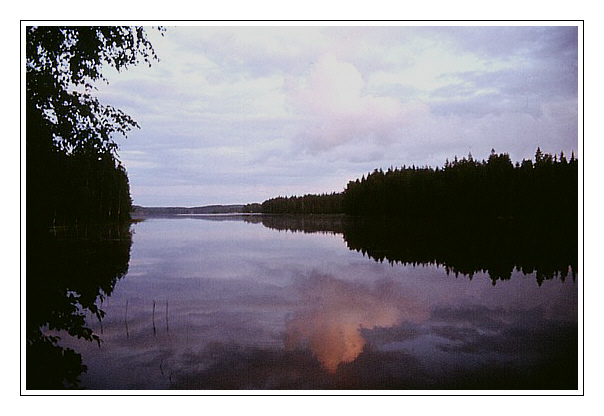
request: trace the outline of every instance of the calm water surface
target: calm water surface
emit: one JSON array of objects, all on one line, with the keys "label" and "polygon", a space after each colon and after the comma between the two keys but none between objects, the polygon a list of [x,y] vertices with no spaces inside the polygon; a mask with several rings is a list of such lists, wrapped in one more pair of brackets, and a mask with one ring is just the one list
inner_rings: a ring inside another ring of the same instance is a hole
[{"label": "calm water surface", "polygon": [[494,281],[487,272],[455,276],[437,263],[420,265],[375,260],[361,251],[350,250],[341,232],[304,233],[270,228],[258,220],[231,217],[154,219],[134,224],[128,271],[100,306],[107,314],[101,321],[88,312],[87,323],[102,340],[100,344],[63,336],[59,345],[77,350],[88,370],[81,375],[81,386],[88,389],[547,389],[577,389],[578,354],[577,307],[578,281],[570,276],[539,280],[534,273],[512,272],[508,279]]}]

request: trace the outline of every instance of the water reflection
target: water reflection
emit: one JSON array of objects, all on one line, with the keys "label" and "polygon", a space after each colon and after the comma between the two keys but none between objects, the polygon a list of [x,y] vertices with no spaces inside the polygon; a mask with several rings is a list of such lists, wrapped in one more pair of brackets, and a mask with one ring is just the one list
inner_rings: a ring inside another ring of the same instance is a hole
[{"label": "water reflection", "polygon": [[528,275],[534,272],[539,285],[545,280],[557,277],[565,280],[569,273],[575,278],[578,264],[578,224],[563,221],[538,223],[508,220],[451,222],[420,220],[410,222],[405,220],[334,215],[296,216],[263,215],[254,217],[242,217],[249,222],[259,222],[271,229],[310,233],[322,232],[342,235],[348,247],[380,262],[399,263],[407,265],[437,265],[456,275],[462,274],[470,277],[479,272],[487,272],[495,285],[498,280],[508,280],[516,269]]},{"label": "water reflection", "polygon": [[368,329],[392,326],[402,321],[415,321],[425,318],[427,312],[410,300],[397,295],[387,286],[383,285],[373,290],[363,285],[347,282],[328,276],[315,273],[303,279],[298,289],[301,293],[300,306],[286,322],[285,348],[289,351],[298,348],[309,348],[325,368],[333,374],[341,363],[353,362],[362,352],[366,343],[361,331]]},{"label": "water reflection", "polygon": [[[409,231],[401,238],[400,228],[338,217],[285,217],[259,216],[152,219],[135,224],[134,244],[129,230],[97,237],[48,236],[43,245],[28,246],[28,266],[38,271],[31,277],[28,269],[28,332],[61,349],[58,354],[78,364],[56,363],[62,367],[61,385],[66,386],[66,373],[81,374],[82,387],[93,389],[576,389],[578,377],[577,284],[571,279],[534,279],[537,274],[524,276],[525,267],[533,261],[546,276],[544,266],[556,271],[571,263],[564,248],[549,266],[534,253],[502,252],[502,264],[513,263],[510,279],[494,278],[497,256],[479,248],[466,254],[469,242],[447,254],[441,241],[430,247],[425,234]],[[50,357],[36,358],[28,352],[28,389],[31,368],[39,387]],[[460,271],[467,262],[474,279],[455,279],[446,275],[443,266]],[[70,331],[77,337],[47,338],[58,333],[47,328]],[[510,242],[505,233],[481,239],[484,244],[497,238]],[[93,341],[98,334],[103,341],[100,348]],[[39,311],[29,306],[38,302],[43,306]],[[414,261],[426,267],[411,267]],[[115,284],[128,271],[128,277]]]},{"label": "water reflection", "polygon": [[62,337],[71,336],[94,342],[100,346],[101,338],[87,324],[87,316],[94,316],[100,323],[105,314],[101,307],[102,303],[113,291],[118,280],[127,273],[130,255],[131,237],[129,224],[112,226],[86,226],[48,230],[32,230],[27,234],[26,315],[26,369],[27,389],[51,389],[74,388],[78,386],[80,377],[86,368],[79,353],[70,348],[61,347],[58,342]]}]

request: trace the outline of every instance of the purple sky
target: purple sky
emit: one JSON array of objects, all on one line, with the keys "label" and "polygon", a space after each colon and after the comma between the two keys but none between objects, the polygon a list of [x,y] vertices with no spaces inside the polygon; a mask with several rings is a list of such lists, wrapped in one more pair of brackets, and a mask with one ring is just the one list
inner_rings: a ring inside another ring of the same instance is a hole
[{"label": "purple sky", "polygon": [[545,152],[579,153],[578,97],[578,24],[557,22],[558,26],[490,26],[418,26],[351,26],[347,26],[249,26],[245,27],[197,26],[168,27],[162,38],[153,28],[147,31],[161,61],[150,68],[143,64],[118,74],[108,68],[105,73],[111,83],[99,86],[99,100],[122,109],[138,121],[142,129],[131,132],[127,139],[118,137],[119,155],[128,172],[134,204],[149,206],[186,206],[259,202],[275,196],[342,191],[346,183],[380,167],[411,165],[442,166],[447,158],[466,157],[470,151],[476,159],[486,159],[491,149],[509,153],[514,162],[533,157],[538,145]]}]

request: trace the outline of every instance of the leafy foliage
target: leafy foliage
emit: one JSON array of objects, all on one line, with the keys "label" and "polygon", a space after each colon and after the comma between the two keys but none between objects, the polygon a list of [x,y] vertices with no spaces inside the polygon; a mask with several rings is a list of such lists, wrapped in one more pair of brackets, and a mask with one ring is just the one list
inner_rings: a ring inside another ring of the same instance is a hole
[{"label": "leafy foliage", "polygon": [[26,71],[28,110],[36,113],[47,122],[45,127],[49,128],[53,146],[67,153],[75,152],[84,148],[93,149],[99,153],[116,150],[117,146],[110,136],[115,133],[125,133],[138,125],[133,119],[122,111],[111,106],[102,104],[90,93],[95,89],[94,82],[107,80],[102,73],[103,64],[108,65],[120,71],[143,60],[148,63],[157,57],[142,27],[65,27],[39,26],[27,28]]},{"label": "leafy foliage", "polygon": [[30,228],[78,223],[128,220],[131,207],[128,178],[125,170],[117,158],[117,144],[114,139],[115,134],[125,134],[138,125],[132,118],[119,109],[103,104],[92,94],[98,81],[107,81],[102,72],[103,66],[109,66],[121,71],[142,61],[149,63],[157,57],[142,27],[67,27],[38,26],[27,28],[26,67],[26,128],[27,196],[27,221]]}]

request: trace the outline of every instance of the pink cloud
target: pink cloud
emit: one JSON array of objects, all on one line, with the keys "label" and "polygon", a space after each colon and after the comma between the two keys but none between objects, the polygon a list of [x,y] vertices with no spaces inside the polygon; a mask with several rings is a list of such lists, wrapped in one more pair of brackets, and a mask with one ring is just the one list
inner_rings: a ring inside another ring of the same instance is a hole
[{"label": "pink cloud", "polygon": [[328,54],[320,57],[311,67],[307,76],[302,82],[290,80],[286,85],[290,107],[298,114],[308,119],[309,125],[301,132],[300,136],[312,150],[324,150],[353,141],[387,141],[394,130],[408,122],[410,109],[406,107],[396,98],[373,95],[365,92],[365,81],[356,67],[350,63],[339,61],[334,55]]}]

